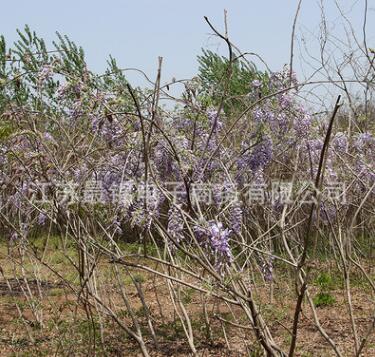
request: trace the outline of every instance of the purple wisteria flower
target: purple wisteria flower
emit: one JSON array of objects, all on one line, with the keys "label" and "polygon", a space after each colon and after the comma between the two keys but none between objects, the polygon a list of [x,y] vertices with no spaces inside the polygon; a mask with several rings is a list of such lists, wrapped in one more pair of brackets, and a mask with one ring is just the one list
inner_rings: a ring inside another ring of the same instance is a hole
[{"label": "purple wisteria flower", "polygon": [[271,124],[274,123],[276,116],[273,110],[269,108],[265,107],[257,107],[253,112],[253,116],[255,120],[256,123],[260,124],[264,123],[263,124],[273,125]]},{"label": "purple wisteria flower", "polygon": [[359,158],[358,162],[356,164],[356,170],[358,174],[358,176],[362,178],[362,180],[360,180],[363,186],[364,182],[368,182],[371,186],[375,181],[375,163],[367,164],[363,161],[363,158]]},{"label": "purple wisteria flower", "polygon": [[300,116],[299,116],[295,119],[293,124],[294,126],[294,130],[296,135],[298,139],[306,138],[308,137],[310,132],[312,120],[311,115],[304,111],[302,111]]},{"label": "purple wisteria flower", "polygon": [[223,266],[232,262],[233,258],[231,250],[229,244],[229,236],[232,230],[227,229],[223,229],[223,226],[221,222],[210,221],[208,231],[208,238],[210,242],[210,245],[216,257],[216,266],[220,271]]},{"label": "purple wisteria flower", "polygon": [[265,137],[258,145],[256,145],[251,154],[248,162],[250,169],[254,172],[260,169],[261,169],[265,168],[272,158],[273,149],[272,148],[272,141],[269,137]]},{"label": "purple wisteria flower", "polygon": [[323,146],[323,140],[321,139],[310,139],[312,140],[308,140],[305,144],[308,153],[309,152],[310,153],[312,161],[314,162],[318,162],[320,157]]},{"label": "purple wisteria flower", "polygon": [[260,80],[256,79],[251,82],[252,87],[257,88],[259,88],[261,85],[262,84]]},{"label": "purple wisteria flower", "polygon": [[222,223],[211,220],[203,226],[194,226],[193,230],[198,241],[205,249],[207,249],[209,255],[213,257],[214,263],[215,268],[223,275],[225,267],[229,265],[233,261],[233,257],[229,243],[229,237],[232,231],[228,229],[224,229]]},{"label": "purple wisteria flower", "polygon": [[38,78],[40,82],[41,83],[42,83],[47,80],[51,78],[53,74],[53,68],[51,65],[47,64],[43,66],[39,73]]},{"label": "purple wisteria flower", "polygon": [[207,111],[207,116],[211,125],[211,127],[214,126],[213,128],[213,132],[216,133],[217,133],[221,130],[223,126],[223,122],[222,121],[221,116],[217,111],[217,110],[213,108],[209,108]]},{"label": "purple wisteria flower", "polygon": [[173,239],[174,239],[178,242],[179,242],[183,239],[184,222],[183,218],[178,208],[173,206],[169,209],[168,216],[168,220],[167,231]]},{"label": "purple wisteria flower", "polygon": [[369,150],[375,150],[375,138],[370,132],[359,133],[355,141],[355,147],[360,151],[371,149]]},{"label": "purple wisteria flower", "polygon": [[321,202],[319,208],[318,207],[318,212],[316,211],[313,212],[313,217],[314,221],[318,222],[318,219],[317,212],[319,216],[319,221],[324,225],[326,226],[333,223],[338,213],[334,204],[327,201],[328,202]]},{"label": "purple wisteria flower", "polygon": [[264,278],[266,282],[272,282],[273,280],[273,270],[274,266],[273,265],[274,257],[272,256],[270,256],[268,260],[264,261],[261,267],[261,270]]},{"label": "purple wisteria flower", "polygon": [[266,182],[263,169],[261,168],[253,173],[252,179],[253,183],[254,183],[260,186],[263,185],[265,185],[265,181]]},{"label": "purple wisteria flower", "polygon": [[290,73],[290,68],[289,70],[288,66],[284,66],[283,70],[278,72],[273,72],[270,77],[269,86],[271,90],[275,91],[285,89],[290,87],[291,86],[297,86],[298,84],[298,80],[295,72]]},{"label": "purple wisteria flower", "polygon": [[[164,180],[168,179],[175,180],[179,180],[181,175],[180,176],[180,171],[179,166],[170,149],[163,141],[159,141],[156,145],[154,149],[154,159],[153,161],[160,176]],[[180,143],[180,147],[188,145],[184,142]],[[175,149],[178,150],[178,146],[175,146]],[[179,148],[181,149],[179,155],[184,148]]]},{"label": "purple wisteria flower", "polygon": [[196,225],[194,226],[193,227],[193,231],[195,236],[200,244],[204,245],[205,242],[204,242],[207,232],[205,228],[200,225]]},{"label": "purple wisteria flower", "polygon": [[38,216],[38,225],[40,226],[44,226],[46,222],[47,218],[47,216],[44,212],[40,212]]},{"label": "purple wisteria flower", "polygon": [[136,226],[140,228],[145,231],[150,229],[152,224],[152,213],[149,209],[145,210],[143,206],[143,202],[138,201],[131,205],[128,211],[128,216],[130,221],[130,225],[133,229]]},{"label": "purple wisteria flower", "polygon": [[19,236],[19,234],[15,231],[13,231],[10,237],[10,241],[13,242],[17,240]]},{"label": "purple wisteria flower", "polygon": [[276,131],[278,131],[279,136],[284,135],[285,133],[288,129],[289,124],[289,120],[287,114],[284,112],[280,112],[276,117],[275,125],[273,126]]},{"label": "purple wisteria flower", "polygon": [[341,154],[346,152],[347,151],[348,143],[348,139],[346,134],[342,132],[338,132],[335,136],[332,141],[333,146],[336,151]]},{"label": "purple wisteria flower", "polygon": [[54,138],[53,137],[49,132],[45,132],[43,135],[43,136],[46,141],[55,142]]},{"label": "purple wisteria flower", "polygon": [[60,99],[65,96],[69,88],[69,83],[62,83],[64,84],[60,84],[57,90],[57,94],[56,92],[58,98]]},{"label": "purple wisteria flower", "polygon": [[115,235],[122,235],[123,231],[121,227],[121,222],[120,222],[118,217],[117,217],[113,220],[112,224],[112,228],[114,236]]},{"label": "purple wisteria flower", "polygon": [[172,172],[172,158],[170,153],[164,145],[163,141],[159,141],[155,147],[154,152],[154,163],[160,175],[164,176],[169,176]]},{"label": "purple wisteria flower", "polygon": [[236,201],[232,206],[230,209],[229,220],[230,218],[230,226],[234,233],[239,234],[241,233],[241,229],[243,216],[243,212],[241,207],[240,202]]},{"label": "purple wisteria flower", "polygon": [[282,109],[286,109],[290,107],[292,103],[292,97],[291,95],[287,93],[284,93],[278,96],[278,100],[279,104]]},{"label": "purple wisteria flower", "polygon": [[250,169],[252,173],[265,169],[266,167],[271,161],[273,153],[273,148],[272,141],[270,137],[266,136],[266,137],[256,144],[252,150],[248,150],[249,144],[245,143],[242,143],[242,147],[244,147],[245,151],[237,160],[238,175],[237,176],[239,179],[242,174],[249,169]]}]

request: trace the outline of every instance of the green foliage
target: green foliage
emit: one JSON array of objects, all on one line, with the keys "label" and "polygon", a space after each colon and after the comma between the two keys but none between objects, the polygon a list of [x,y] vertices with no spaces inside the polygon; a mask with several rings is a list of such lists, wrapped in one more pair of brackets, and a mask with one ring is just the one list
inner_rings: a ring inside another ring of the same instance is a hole
[{"label": "green foliage", "polygon": [[186,288],[188,289],[184,289],[182,293],[182,302],[185,304],[190,304],[192,302],[195,291],[195,290],[191,288]]},{"label": "green foliage", "polygon": [[134,274],[133,277],[134,281],[138,283],[143,283],[145,282],[145,278],[144,275],[137,273],[139,274]]},{"label": "green foliage", "polygon": [[[19,37],[11,47],[7,47],[4,37],[0,35],[0,111],[5,112],[13,106],[21,106],[30,110],[46,113],[48,117],[62,117],[67,114],[69,108],[78,103],[87,112],[92,112],[101,103],[100,99],[93,101],[93,95],[99,91],[113,94],[113,99],[108,101],[105,109],[107,112],[106,117],[110,120],[111,112],[128,112],[134,110],[134,104],[127,87],[127,80],[123,72],[118,66],[115,59],[111,57],[108,61],[108,68],[104,75],[96,75],[88,70],[83,49],[72,41],[66,36],[57,32],[57,40],[53,42],[53,50],[48,50],[45,41],[26,25],[23,30],[16,30]],[[144,92],[137,87],[134,92],[141,97]],[[5,133],[2,127],[0,133],[1,138],[8,135],[8,129]]]},{"label": "green foliage", "polygon": [[13,133],[13,129],[9,123],[2,123],[0,120],[0,142],[4,141],[5,140]]},{"label": "green foliage", "polygon": [[109,66],[107,70],[106,69],[105,83],[108,85],[116,85],[121,84],[121,87],[125,88],[128,82],[123,72],[118,66],[116,59],[111,56],[107,62],[108,66]]},{"label": "green foliage", "polygon": [[332,286],[332,278],[330,274],[326,273],[321,273],[316,279],[316,284],[321,288],[319,289],[325,290],[330,289]]},{"label": "green foliage", "polygon": [[1,35],[0,38],[0,78],[4,78],[5,76],[5,72],[7,56],[6,49],[6,44],[5,39],[3,35]]},{"label": "green foliage", "polygon": [[198,77],[201,82],[200,100],[206,105],[218,105],[224,95],[226,99],[224,110],[227,112],[232,110],[237,106],[243,107],[243,96],[246,96],[252,89],[252,81],[257,80],[262,82],[266,79],[266,75],[258,70],[254,64],[241,58],[236,58],[232,63],[226,58],[208,50],[203,50],[203,54],[198,57],[199,68]]},{"label": "green foliage", "polygon": [[314,305],[317,307],[331,306],[332,305],[336,302],[336,300],[330,293],[320,292],[313,298]]},{"label": "green foliage", "polygon": [[333,283],[331,275],[327,273],[321,273],[316,279],[315,281],[317,285],[318,285],[320,290],[318,294],[313,298],[314,305],[317,307],[331,306],[332,305],[336,302],[336,299],[329,293],[332,288]]},{"label": "green foliage", "polygon": [[66,36],[61,35],[59,32],[56,32],[57,36],[58,36],[59,42],[53,42],[54,46],[55,46],[56,50],[60,52],[62,61],[62,69],[70,74],[74,74],[79,76],[84,74],[86,70],[85,55],[82,47],[79,47]]}]

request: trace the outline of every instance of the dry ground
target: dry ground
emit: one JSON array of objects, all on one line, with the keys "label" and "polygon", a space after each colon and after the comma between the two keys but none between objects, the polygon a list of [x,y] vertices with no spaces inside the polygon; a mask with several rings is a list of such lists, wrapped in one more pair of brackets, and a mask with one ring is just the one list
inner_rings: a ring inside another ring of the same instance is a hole
[{"label": "dry ground", "polygon": [[[81,303],[77,303],[76,295],[50,271],[42,265],[38,266],[27,260],[23,262],[23,273],[18,258],[10,259],[4,247],[1,247],[0,263],[3,273],[0,282],[0,356],[139,356],[139,351],[135,342],[109,318],[102,320],[89,321]],[[212,340],[210,340],[204,322],[201,296],[190,289],[183,289],[182,298],[191,318],[199,356],[261,356],[251,329],[240,329],[234,325],[246,325],[246,319],[242,318],[238,308],[233,308],[236,321],[226,305],[211,298],[208,305],[211,328]],[[173,312],[173,307],[165,280],[159,277],[155,279],[149,274],[141,271],[134,271],[134,276],[141,285],[149,308],[154,317],[153,322],[158,338],[157,348],[145,331],[146,338],[151,356],[190,356],[190,351],[181,325]],[[255,284],[248,287],[254,290],[263,313],[277,342],[286,349],[291,339],[290,335],[295,297],[292,280],[285,274],[277,271],[271,299],[271,286],[263,283]],[[329,293],[335,300],[327,305],[318,308],[320,323],[346,356],[352,356],[354,344],[351,323],[346,302],[346,297],[341,281],[334,278],[330,284]],[[304,303],[299,333],[297,356],[330,356],[334,354],[314,325],[311,311],[307,303]],[[375,300],[371,289],[360,275],[354,274],[352,278],[352,303],[360,338],[367,331],[373,322]],[[118,311],[124,322],[130,323],[129,315],[115,290],[115,281],[111,265],[107,260],[102,259],[99,279],[102,296],[106,296],[108,304]],[[71,283],[78,286],[78,276],[69,265],[62,252],[51,247],[47,254],[47,259],[52,266]],[[122,277],[137,317],[146,324],[145,313],[131,279],[124,273]],[[323,271],[335,276],[336,268],[334,262],[318,262],[316,272]],[[372,332],[362,356],[375,356],[375,337]],[[28,295],[35,298],[26,299],[24,295],[27,287],[22,279],[23,275],[28,277]],[[373,263],[368,261],[366,269],[369,274],[375,275]],[[319,286],[313,284],[310,289],[313,297],[319,292]],[[39,313],[44,326],[37,324],[33,311]],[[100,324],[105,325],[102,336],[98,331]],[[92,334],[92,326],[96,326],[96,333]],[[35,280],[35,276],[39,276],[41,283]],[[225,326],[226,340],[223,331],[223,324]],[[96,355],[91,346],[95,345]],[[223,322],[218,316],[230,323]]]}]

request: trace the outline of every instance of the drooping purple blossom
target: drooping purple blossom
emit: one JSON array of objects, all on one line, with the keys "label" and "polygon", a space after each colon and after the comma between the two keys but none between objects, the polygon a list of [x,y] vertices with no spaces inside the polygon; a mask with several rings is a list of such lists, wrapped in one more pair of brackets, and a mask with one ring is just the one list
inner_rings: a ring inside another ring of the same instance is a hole
[{"label": "drooping purple blossom", "polygon": [[113,220],[112,225],[112,230],[114,235],[122,235],[123,231],[121,225],[121,223],[118,217],[117,217]]},{"label": "drooping purple blossom", "polygon": [[212,108],[211,108],[207,110],[207,116],[209,120],[209,122],[211,126],[211,129],[215,135],[217,133],[222,129],[223,125],[222,119],[220,113],[218,113],[216,109]]},{"label": "drooping purple blossom", "polygon": [[58,98],[60,99],[65,96],[69,88],[69,83],[62,83],[64,84],[60,84],[57,90],[57,94],[56,92]]},{"label": "drooping purple blossom", "polygon": [[237,234],[240,234],[242,225],[243,213],[240,203],[238,201],[234,203],[230,209],[229,218],[230,222],[230,226],[233,232]]},{"label": "drooping purple blossom", "polygon": [[[213,202],[218,208],[222,205],[226,205],[230,203],[236,199],[236,188],[234,184],[223,178],[223,179],[219,181],[220,183],[210,185],[212,196]],[[216,179],[220,178],[219,174],[218,176],[217,174]]]},{"label": "drooping purple blossom", "polygon": [[224,266],[232,262],[233,258],[229,243],[229,236],[231,232],[229,229],[223,229],[223,226],[221,222],[210,221],[208,231],[208,238],[210,242],[211,247],[215,255],[216,260],[215,265],[219,271]]},{"label": "drooping purple blossom", "polygon": [[[270,137],[267,136],[260,141],[260,142],[255,144],[255,145],[252,149],[246,148],[241,156],[237,160],[238,174],[242,175],[244,171],[250,170],[254,173],[265,168],[271,161],[273,152],[273,148],[272,141]],[[243,142],[243,147],[247,147],[246,146]]]},{"label": "drooping purple blossom", "polygon": [[288,93],[282,93],[282,94],[278,96],[278,100],[279,104],[282,109],[286,109],[290,107],[292,103],[292,96]]},{"label": "drooping purple blossom", "polygon": [[364,132],[357,135],[355,142],[355,147],[360,151],[370,150],[374,150],[375,152],[375,138],[372,134],[368,132]]},{"label": "drooping purple blossom", "polygon": [[38,220],[38,225],[40,226],[44,226],[47,220],[47,215],[43,212],[39,212],[37,222]]},{"label": "drooping purple blossom", "polygon": [[205,228],[203,226],[199,225],[194,225],[193,227],[193,231],[195,236],[197,240],[200,244],[204,245],[205,241],[205,239],[207,232]]},{"label": "drooping purple blossom", "polygon": [[45,65],[44,65],[39,73],[38,78],[40,83],[42,83],[47,80],[51,78],[53,74],[53,68],[51,65],[47,64]]},{"label": "drooping purple blossom", "polygon": [[319,221],[324,225],[328,226],[329,224],[333,224],[338,212],[337,211],[335,205],[331,202],[325,201],[327,202],[321,202],[319,207],[318,208],[318,212],[315,210],[313,213],[313,217],[314,221],[317,221],[317,212],[319,216]]},{"label": "drooping purple blossom", "polygon": [[302,110],[301,114],[296,117],[293,123],[294,127],[295,135],[296,133],[297,138],[302,139],[307,138],[309,135],[311,127],[312,120],[310,115],[306,112]]},{"label": "drooping purple blossom", "polygon": [[284,136],[284,135],[288,129],[289,123],[289,119],[286,113],[284,112],[280,112],[276,117],[276,119],[274,127],[277,132],[278,136]]},{"label": "drooping purple blossom", "polygon": [[252,87],[257,88],[259,88],[261,85],[262,84],[260,80],[255,79],[255,81],[254,79],[251,83]]},{"label": "drooping purple blossom", "polygon": [[159,174],[164,180],[171,179],[179,179],[179,169],[178,164],[173,156],[170,148],[166,147],[165,142],[159,141],[154,149],[154,163]]},{"label": "drooping purple blossom", "polygon": [[346,134],[342,132],[338,132],[334,137],[332,140],[332,143],[334,148],[338,153],[342,154],[346,152],[348,147],[348,139]]},{"label": "drooping purple blossom", "polygon": [[311,139],[306,141],[305,144],[306,153],[309,153],[313,162],[318,162],[320,158],[321,152],[323,148],[323,140],[319,138],[320,139]]},{"label": "drooping purple blossom", "polygon": [[270,138],[266,137],[258,144],[255,147],[252,151],[248,161],[249,167],[253,172],[257,171],[257,170],[265,168],[272,158],[273,149],[272,146],[272,142]]},{"label": "drooping purple blossom", "polygon": [[179,242],[183,239],[184,221],[182,216],[178,208],[177,208],[173,206],[169,209],[168,214],[168,220],[167,231],[173,239],[174,239],[178,242]]},{"label": "drooping purple blossom", "polygon": [[149,210],[144,208],[143,202],[139,201],[137,201],[130,205],[128,212],[128,216],[130,225],[133,229],[136,226],[144,231],[148,230],[151,228],[152,222],[152,212]]},{"label": "drooping purple blossom", "polygon": [[269,84],[270,90],[275,91],[286,89],[292,86],[297,86],[298,84],[298,80],[295,72],[294,71],[290,72],[290,70],[288,66],[284,66],[283,70],[278,72],[275,72],[271,73]]},{"label": "drooping purple blossom", "polygon": [[264,278],[266,282],[272,282],[273,280],[273,270],[274,266],[273,265],[274,257],[272,256],[270,256],[268,260],[266,260],[262,263],[261,270]]},{"label": "drooping purple blossom", "polygon": [[272,123],[274,123],[276,115],[275,114],[273,110],[267,107],[257,107],[253,112],[253,116],[255,120],[256,123],[261,124],[265,124],[272,125]]},{"label": "drooping purple blossom", "polygon": [[223,224],[212,220],[206,223],[205,226],[194,226],[193,229],[195,235],[198,241],[207,251],[212,257],[215,268],[222,274],[224,273],[224,268],[230,264],[233,260],[233,255],[229,243],[229,237],[231,233],[231,230],[223,228]]},{"label": "drooping purple blossom", "polygon": [[373,162],[369,163],[364,162],[363,158],[359,158],[355,166],[357,174],[360,179],[361,186],[362,186],[367,183],[371,186],[375,181],[375,165]]},{"label": "drooping purple blossom", "polygon": [[46,141],[55,142],[55,141],[52,135],[50,134],[52,133],[46,132],[43,134],[43,136]]}]

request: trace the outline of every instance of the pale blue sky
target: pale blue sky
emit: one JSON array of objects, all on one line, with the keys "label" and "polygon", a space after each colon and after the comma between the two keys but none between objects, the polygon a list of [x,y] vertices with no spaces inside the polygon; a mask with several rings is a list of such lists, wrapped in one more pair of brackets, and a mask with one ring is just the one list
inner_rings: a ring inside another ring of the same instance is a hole
[{"label": "pale blue sky", "polygon": [[[22,28],[26,23],[48,42],[55,38],[55,30],[67,35],[78,44],[84,47],[91,70],[101,72],[105,69],[107,56],[111,53],[118,61],[121,67],[138,67],[151,76],[155,76],[158,55],[164,57],[163,79],[168,81],[171,77],[184,78],[193,76],[197,68],[196,56],[202,47],[225,52],[225,45],[218,39],[210,36],[211,31],[202,17],[207,16],[218,29],[223,29],[223,10],[227,8],[231,40],[244,51],[256,52],[262,56],[273,70],[279,69],[289,61],[291,28],[298,0],[199,0],[180,1],[162,0],[157,1],[147,0],[128,1],[110,0],[105,1],[93,0],[89,1],[67,0],[57,2],[37,0],[17,0],[15,1],[3,1],[1,7],[3,16],[0,25],[0,31],[10,43],[16,39],[16,28]],[[313,52],[318,49],[309,36],[313,33],[318,33],[320,18],[319,0],[303,0],[297,29],[304,32]],[[354,9],[347,15],[360,30],[364,1],[341,0],[339,1],[347,12],[354,3]],[[327,15],[333,26],[340,26],[336,21],[338,13],[333,0],[325,0]],[[369,12],[373,19],[375,0],[369,0]],[[375,28],[373,20],[368,27],[373,37]]]}]

